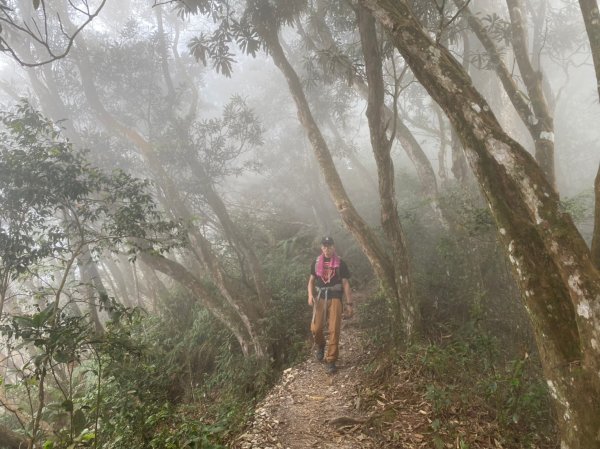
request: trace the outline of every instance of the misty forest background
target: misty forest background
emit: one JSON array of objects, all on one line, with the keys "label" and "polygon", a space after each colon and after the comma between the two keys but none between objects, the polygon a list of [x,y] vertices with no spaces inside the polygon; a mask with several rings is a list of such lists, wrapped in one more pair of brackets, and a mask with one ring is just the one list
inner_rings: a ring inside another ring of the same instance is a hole
[{"label": "misty forest background", "polygon": [[[333,235],[338,251],[351,267],[353,289],[368,292],[368,300],[359,304],[360,325],[371,339],[370,386],[363,391],[364,402],[383,400],[378,388],[394,390],[394,372],[409,370],[435,414],[427,433],[433,447],[477,448],[475,436],[462,434],[455,423],[483,415],[501,448],[600,448],[600,248],[598,208],[600,145],[600,19],[596,0],[416,1],[245,0],[118,1],[4,0],[0,2],[1,95],[0,178],[0,448],[210,448],[227,447],[243,429],[255,405],[286,368],[308,357],[310,308],[306,304],[307,274],[322,235]],[[375,426],[383,434],[401,412],[391,407]]]}]

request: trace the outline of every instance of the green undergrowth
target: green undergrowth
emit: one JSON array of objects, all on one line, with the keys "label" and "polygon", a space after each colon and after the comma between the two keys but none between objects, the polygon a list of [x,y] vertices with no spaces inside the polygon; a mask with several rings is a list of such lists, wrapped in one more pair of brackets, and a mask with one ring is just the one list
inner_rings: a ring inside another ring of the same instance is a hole
[{"label": "green undergrowth", "polygon": [[[384,385],[375,398],[414,395],[409,401],[416,404],[415,413],[427,413],[429,423],[426,429],[421,428],[419,432],[424,434],[432,448],[457,447],[464,449],[485,448],[498,444],[505,449],[557,448],[556,429],[548,393],[537,358],[527,352],[516,354],[508,354],[500,340],[472,321],[453,327],[434,340],[417,342],[408,346],[388,338],[390,325],[385,318],[386,304],[380,298],[374,298],[365,307],[362,323],[369,331],[371,342],[377,354],[369,369],[373,385]],[[403,419],[399,409],[394,419]],[[426,412],[423,405],[418,402],[429,404]],[[385,421],[393,421],[389,415]]]}]

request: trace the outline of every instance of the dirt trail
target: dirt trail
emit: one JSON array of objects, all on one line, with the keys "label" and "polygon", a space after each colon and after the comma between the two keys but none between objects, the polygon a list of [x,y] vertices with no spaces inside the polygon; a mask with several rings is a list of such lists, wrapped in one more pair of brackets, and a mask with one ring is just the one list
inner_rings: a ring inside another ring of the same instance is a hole
[{"label": "dirt trail", "polygon": [[240,437],[234,447],[238,449],[254,449],[281,448],[285,449],[326,448],[348,449],[357,447],[368,448],[378,447],[375,441],[360,430],[367,418],[359,413],[360,403],[359,389],[364,366],[367,360],[360,333],[356,325],[356,318],[343,321],[337,374],[330,375],[325,372],[325,365],[312,358],[284,372],[280,382],[256,408],[254,420],[247,432]]}]

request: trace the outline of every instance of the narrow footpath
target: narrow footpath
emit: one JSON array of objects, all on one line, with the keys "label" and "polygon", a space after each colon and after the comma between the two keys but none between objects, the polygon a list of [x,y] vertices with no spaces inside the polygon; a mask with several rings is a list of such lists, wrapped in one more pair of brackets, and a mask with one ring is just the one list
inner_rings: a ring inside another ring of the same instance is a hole
[{"label": "narrow footpath", "polygon": [[[300,364],[285,371],[280,382],[256,408],[253,421],[232,447],[236,449],[327,449],[331,448],[342,449],[397,447],[414,448],[424,447],[421,435],[414,429],[428,427],[427,411],[412,413],[398,425],[404,429],[397,428],[390,432],[390,423],[384,423],[387,431],[382,436],[378,423],[385,419],[387,409],[390,405],[388,398],[377,399],[373,389],[365,385],[366,369],[372,356],[365,347],[365,339],[357,324],[357,317],[343,320],[337,374],[331,375],[326,373],[324,364],[317,361],[312,357]],[[398,406],[403,401],[392,401]],[[354,299],[360,301],[359,295],[355,295]]]}]

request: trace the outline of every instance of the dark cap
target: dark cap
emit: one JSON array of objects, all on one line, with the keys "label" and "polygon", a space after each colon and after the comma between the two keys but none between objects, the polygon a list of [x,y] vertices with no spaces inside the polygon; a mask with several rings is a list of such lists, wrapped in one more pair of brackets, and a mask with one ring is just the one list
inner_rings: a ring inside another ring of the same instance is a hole
[{"label": "dark cap", "polygon": [[334,241],[332,237],[326,236],[321,240],[321,244],[325,246],[330,246],[334,245]]}]

